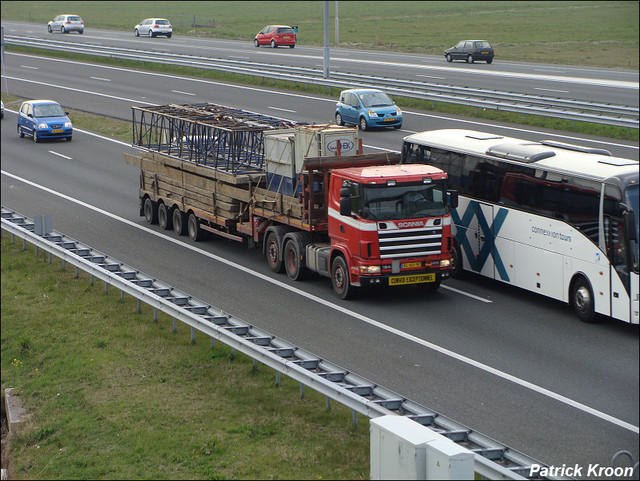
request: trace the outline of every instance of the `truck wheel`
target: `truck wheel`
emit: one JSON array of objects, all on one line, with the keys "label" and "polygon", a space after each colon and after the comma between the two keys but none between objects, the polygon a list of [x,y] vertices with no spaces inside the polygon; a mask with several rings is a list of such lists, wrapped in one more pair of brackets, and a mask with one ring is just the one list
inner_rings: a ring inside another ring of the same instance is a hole
[{"label": "truck wheel", "polygon": [[267,236],[265,246],[265,253],[268,266],[275,273],[282,273],[284,269],[282,259],[281,238],[276,232],[272,231]]},{"label": "truck wheel", "polygon": [[146,198],[144,202],[144,214],[146,221],[150,224],[155,224],[158,222],[158,218],[157,214],[158,212],[156,203],[150,200],[150,198]]},{"label": "truck wheel", "polygon": [[588,323],[592,323],[596,321],[596,317],[594,307],[594,301],[593,292],[587,280],[580,275],[574,282],[572,286],[571,293],[570,303],[581,321]]},{"label": "truck wheel", "polygon": [[198,220],[194,213],[191,213],[188,218],[187,225],[188,235],[191,240],[195,242],[202,240],[203,236],[203,231],[201,228]]},{"label": "truck wheel", "polygon": [[349,273],[346,262],[342,256],[338,256],[332,261],[331,274],[332,287],[335,293],[340,299],[347,299],[351,297],[355,289],[350,286]]},{"label": "truck wheel", "polygon": [[163,202],[158,205],[158,223],[160,227],[164,230],[170,230],[173,226],[172,222],[172,218],[170,210]]},{"label": "truck wheel", "polygon": [[463,277],[464,270],[463,261],[461,250],[459,244],[454,239],[453,246],[452,254],[453,260],[453,267],[450,274],[453,279],[459,279]]},{"label": "truck wheel", "polygon": [[431,292],[437,291],[441,284],[441,279],[437,279],[435,282],[427,283],[423,283],[417,284],[418,287],[426,291]]},{"label": "truck wheel", "polygon": [[174,233],[179,236],[185,235],[187,233],[186,222],[186,216],[181,212],[179,208],[173,208],[173,213],[172,217]]},{"label": "truck wheel", "polygon": [[289,278],[295,281],[299,281],[305,279],[309,272],[304,261],[304,253],[305,239],[297,233],[293,233],[285,242],[283,260],[286,272]]}]

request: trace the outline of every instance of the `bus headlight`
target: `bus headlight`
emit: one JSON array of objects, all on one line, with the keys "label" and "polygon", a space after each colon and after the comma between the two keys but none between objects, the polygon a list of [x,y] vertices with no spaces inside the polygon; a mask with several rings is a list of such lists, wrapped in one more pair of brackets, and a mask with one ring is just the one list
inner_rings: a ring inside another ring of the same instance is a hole
[{"label": "bus headlight", "polygon": [[381,273],[381,270],[380,266],[374,266],[361,265],[359,268],[360,275],[364,275],[379,274]]}]

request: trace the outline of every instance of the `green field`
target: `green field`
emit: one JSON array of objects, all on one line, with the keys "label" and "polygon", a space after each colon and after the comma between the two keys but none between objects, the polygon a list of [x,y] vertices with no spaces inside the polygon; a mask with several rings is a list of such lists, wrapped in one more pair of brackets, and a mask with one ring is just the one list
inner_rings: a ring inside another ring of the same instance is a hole
[{"label": "green field", "polygon": [[[461,39],[480,38],[490,40],[496,47],[496,61],[509,60],[632,69],[637,70],[639,63],[639,2],[585,1],[448,2],[424,1],[338,1],[339,46],[367,49],[394,50],[438,55]],[[82,16],[89,33],[91,28],[109,28],[132,31],[135,24],[142,18],[156,16],[168,18],[174,26],[176,34],[245,40],[250,43],[254,36],[265,24],[279,23],[299,26],[298,41],[304,45],[322,45],[324,1],[254,1],[104,2],[1,1],[1,18],[41,23],[44,30],[47,22],[60,13],[73,13]],[[331,19],[329,40],[335,45],[334,20],[336,1],[329,1]],[[198,27],[190,27],[195,17]]]},{"label": "green field", "polygon": [[81,273],[77,280],[72,265],[63,271],[57,258],[49,265],[47,253],[36,254],[32,245],[23,252],[20,238],[13,245],[3,230],[1,251],[2,351],[2,391],[11,386],[20,394],[31,416],[12,437],[10,453],[5,453],[3,440],[3,468],[8,466],[13,479],[369,479],[369,425],[367,417],[358,416],[358,426],[352,425],[352,412],[334,401],[327,412],[325,397],[307,387],[301,400],[299,384],[282,375],[280,386],[276,386],[275,372],[261,364],[254,368],[252,360],[217,341],[212,349],[209,338],[197,332],[195,345],[190,342],[190,327],[179,323],[174,334],[171,318],[161,313],[154,324],[152,308],[144,305],[138,314],[136,300],[128,296],[122,304],[119,290],[111,288],[106,295],[102,281],[91,285],[88,275]]}]

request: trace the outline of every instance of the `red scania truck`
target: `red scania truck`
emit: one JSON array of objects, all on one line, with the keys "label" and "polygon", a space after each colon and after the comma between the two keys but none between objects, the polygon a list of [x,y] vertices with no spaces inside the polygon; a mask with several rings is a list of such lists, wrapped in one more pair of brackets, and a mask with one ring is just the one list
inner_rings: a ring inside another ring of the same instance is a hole
[{"label": "red scania truck", "polygon": [[452,269],[451,209],[457,206],[457,193],[447,191],[447,174],[440,169],[424,164],[400,165],[400,154],[362,154],[357,129],[328,124],[312,125],[286,123],[278,119],[209,103],[196,105],[172,105],[156,107],[133,107],[133,145],[140,149],[140,155],[125,155],[125,160],[140,166],[140,213],[148,221],[197,241],[207,232],[262,247],[269,267],[275,272],[286,272],[291,279],[300,280],[313,272],[330,278],[337,297],[347,299],[358,287],[420,284],[435,290]]}]

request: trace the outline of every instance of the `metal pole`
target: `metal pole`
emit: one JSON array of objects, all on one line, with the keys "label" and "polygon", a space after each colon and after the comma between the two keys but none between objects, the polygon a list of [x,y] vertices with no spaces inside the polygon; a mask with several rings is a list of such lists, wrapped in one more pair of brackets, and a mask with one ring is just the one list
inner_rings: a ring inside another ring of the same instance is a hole
[{"label": "metal pole", "polygon": [[335,46],[337,47],[339,44],[339,26],[338,5],[338,0],[336,0],[335,3]]},{"label": "metal pole", "polygon": [[0,54],[1,56],[2,70],[2,74],[4,77],[5,89],[5,93],[8,95],[7,77],[5,67],[4,44],[4,26],[0,26],[0,42],[1,50]]},{"label": "metal pole", "polygon": [[324,79],[329,78],[329,65],[330,61],[329,50],[329,4],[328,0],[324,0],[324,44],[323,67],[323,75]]}]

